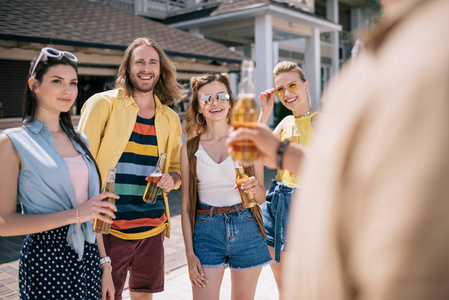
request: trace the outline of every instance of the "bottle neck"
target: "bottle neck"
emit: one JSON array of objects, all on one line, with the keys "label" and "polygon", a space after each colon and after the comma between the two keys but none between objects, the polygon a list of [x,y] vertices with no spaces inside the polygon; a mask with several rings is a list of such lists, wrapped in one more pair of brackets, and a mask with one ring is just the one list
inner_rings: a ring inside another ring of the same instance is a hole
[{"label": "bottle neck", "polygon": [[110,181],[106,182],[105,189],[103,190],[110,192],[114,192],[115,182],[113,181]]},{"label": "bottle neck", "polygon": [[162,169],[164,165],[165,159],[165,157],[160,157],[155,167],[154,173],[155,172],[160,172]]},{"label": "bottle neck", "polygon": [[255,89],[254,84],[254,64],[253,62],[248,60],[244,60],[242,64],[241,75],[239,86],[239,96],[240,98],[240,94],[254,94]]},{"label": "bottle neck", "polygon": [[238,177],[242,178],[246,175],[245,174],[243,167],[235,167],[236,173]]}]

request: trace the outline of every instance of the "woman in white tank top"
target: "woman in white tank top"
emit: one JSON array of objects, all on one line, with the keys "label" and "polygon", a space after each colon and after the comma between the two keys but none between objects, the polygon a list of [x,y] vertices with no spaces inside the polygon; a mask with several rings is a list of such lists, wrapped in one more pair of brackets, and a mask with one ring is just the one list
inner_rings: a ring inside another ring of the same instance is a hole
[{"label": "woman in white tank top", "polygon": [[[251,209],[244,207],[238,190],[235,185],[236,177],[233,158],[228,155],[225,142],[230,126],[233,102],[227,74],[208,74],[190,79],[193,92],[191,104],[186,114],[186,130],[188,138],[197,135],[181,147],[182,211],[182,225],[190,278],[192,285],[193,299],[218,300],[225,267],[231,268],[232,292],[232,299],[254,299],[255,291],[262,266],[272,262],[265,240],[265,233],[261,224],[260,210],[257,206]],[[241,186],[245,191],[253,194],[260,205],[265,199],[265,188],[263,182],[263,166],[260,164],[254,167],[256,176],[252,176]],[[190,174],[193,168],[194,175]]]}]

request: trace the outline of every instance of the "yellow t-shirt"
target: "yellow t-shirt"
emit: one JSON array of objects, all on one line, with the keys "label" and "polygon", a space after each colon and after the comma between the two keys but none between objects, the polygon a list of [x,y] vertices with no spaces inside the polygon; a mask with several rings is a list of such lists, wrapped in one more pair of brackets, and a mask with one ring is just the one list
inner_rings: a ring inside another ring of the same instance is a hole
[{"label": "yellow t-shirt", "polygon": [[[291,139],[292,133],[292,128],[294,124],[298,127],[299,135],[299,143],[302,145],[309,145],[315,135],[311,122],[312,117],[319,113],[315,111],[309,115],[298,118],[294,118],[292,122],[288,123],[284,129],[281,134],[281,140]],[[282,169],[278,169],[276,177],[276,180],[280,181],[287,185],[292,186],[300,186],[300,178],[291,172],[287,170]]]}]

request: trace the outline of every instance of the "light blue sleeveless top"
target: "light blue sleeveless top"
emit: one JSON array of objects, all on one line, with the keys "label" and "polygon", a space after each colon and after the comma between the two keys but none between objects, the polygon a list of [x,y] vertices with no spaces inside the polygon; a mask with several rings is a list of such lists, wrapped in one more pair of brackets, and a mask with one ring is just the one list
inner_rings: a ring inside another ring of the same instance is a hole
[{"label": "light blue sleeveless top", "polygon": [[[63,158],[57,153],[53,139],[47,125],[35,120],[30,123],[21,127],[8,129],[3,131],[12,141],[21,159],[21,167],[18,180],[18,198],[21,203],[23,214],[46,214],[71,209],[78,206],[74,189],[67,166]],[[82,224],[80,232],[76,224],[70,224],[67,235],[67,242],[75,251],[78,255],[78,260],[82,259],[85,241],[95,243],[95,234],[92,229],[93,221],[91,220]],[[89,199],[99,193],[99,182],[94,163],[85,153],[81,147],[72,139],[73,146],[85,159],[89,172]],[[81,138],[86,145],[88,145],[86,136],[81,133]]]}]

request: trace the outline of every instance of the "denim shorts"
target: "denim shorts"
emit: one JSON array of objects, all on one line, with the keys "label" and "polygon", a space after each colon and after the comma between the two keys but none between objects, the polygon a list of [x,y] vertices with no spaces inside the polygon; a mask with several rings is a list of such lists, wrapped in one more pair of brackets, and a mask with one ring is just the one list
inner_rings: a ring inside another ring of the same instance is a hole
[{"label": "denim shorts", "polygon": [[266,200],[262,207],[262,217],[267,235],[266,241],[268,245],[275,248],[275,259],[278,263],[280,260],[280,251],[285,251],[286,237],[286,227],[290,203],[292,194],[295,188],[284,184],[274,179],[273,182],[267,194]]},{"label": "denim shorts", "polygon": [[[272,261],[266,242],[262,237],[259,231],[258,225],[254,219],[250,209],[237,210],[237,211],[225,214],[211,214],[204,215],[196,214],[193,242],[194,253],[199,259],[203,268],[217,268],[223,265],[232,269],[248,269],[254,267],[259,267],[271,263]],[[199,203],[198,205],[209,209],[213,207]]]}]

